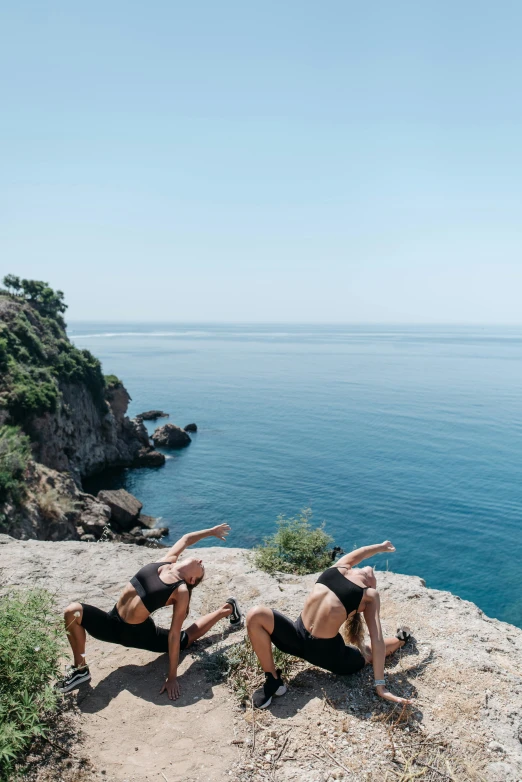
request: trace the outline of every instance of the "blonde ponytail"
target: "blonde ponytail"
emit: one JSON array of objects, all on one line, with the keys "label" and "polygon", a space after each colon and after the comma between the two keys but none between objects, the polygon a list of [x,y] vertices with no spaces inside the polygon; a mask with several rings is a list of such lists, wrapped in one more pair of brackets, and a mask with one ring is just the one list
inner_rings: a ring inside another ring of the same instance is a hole
[{"label": "blonde ponytail", "polygon": [[364,644],[364,627],[362,615],[361,613],[356,612],[353,616],[349,617],[343,624],[340,629],[340,633],[346,643],[351,644],[357,647],[362,651]]}]

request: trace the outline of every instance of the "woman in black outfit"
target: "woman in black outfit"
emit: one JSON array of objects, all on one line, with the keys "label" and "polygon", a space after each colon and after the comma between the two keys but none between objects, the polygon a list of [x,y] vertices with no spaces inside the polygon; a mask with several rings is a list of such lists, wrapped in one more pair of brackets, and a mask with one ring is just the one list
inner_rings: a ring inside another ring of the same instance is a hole
[{"label": "woman in black outfit", "polygon": [[[306,660],[317,666],[338,674],[353,674],[369,662],[373,664],[376,692],[382,698],[397,703],[411,703],[411,701],[394,695],[387,690],[384,677],[384,658],[403,646],[411,637],[408,628],[400,628],[395,638],[383,638],[379,613],[380,605],[375,574],[372,567],[354,568],[360,562],[379,553],[390,553],[396,551],[389,540],[380,544],[360,548],[342,557],[335,565],[322,573],[307,598],[301,615],[295,623],[276,610],[261,605],[251,609],[247,616],[248,634],[266,677],[264,686],[254,693],[253,702],[257,708],[267,708],[274,696],[282,695],[287,691],[279,672],[275,670],[271,643],[282,651]],[[370,635],[371,645],[363,645],[364,633],[361,616],[363,615]]]},{"label": "woman in black outfit", "polygon": [[[188,558],[178,563],[179,555],[188,547],[205,538],[214,536],[224,541],[231,528],[226,523],[209,529],[186,534],[172,546],[162,558],[141,568],[125,587],[117,603],[109,613],[93,606],[76,602],[70,604],[66,609],[64,615],[66,629],[74,657],[74,663],[61,683],[56,686],[62,692],[67,692],[90,680],[91,676],[85,658],[86,631],[99,640],[169,654],[169,665],[168,676],[160,692],[166,691],[170,699],[177,699],[180,694],[177,672],[179,653],[205,634],[222,618],[230,617],[231,626],[241,626],[242,618],[236,599],[231,598],[219,609],[197,620],[185,630],[181,629],[189,609],[191,590],[202,581],[205,572],[201,558]],[[163,606],[173,606],[171,627],[167,630],[156,625],[149,614]]]}]

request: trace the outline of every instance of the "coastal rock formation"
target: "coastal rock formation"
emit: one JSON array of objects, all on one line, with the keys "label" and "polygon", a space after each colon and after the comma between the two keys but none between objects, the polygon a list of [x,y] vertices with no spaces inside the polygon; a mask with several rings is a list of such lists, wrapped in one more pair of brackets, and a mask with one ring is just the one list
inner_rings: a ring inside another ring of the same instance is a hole
[{"label": "coastal rock formation", "polygon": [[124,489],[117,490],[103,490],[98,493],[97,498],[110,508],[111,515],[111,519],[121,531],[128,531],[135,526],[143,506],[141,502],[135,497]]},{"label": "coastal rock formation", "polygon": [[87,536],[133,540],[127,532],[124,538],[109,529],[107,506],[82,491],[82,479],[112,467],[158,467],[165,463],[165,456],[154,449],[142,418],[130,419],[126,416],[130,396],[117,376],[103,376],[100,362],[88,351],[77,347],[68,340],[62,315],[66,308],[62,293],[52,291],[44,282],[22,280],[16,295],[0,289],[0,433],[4,440],[4,456],[7,442],[14,451],[2,468],[13,471],[4,479],[0,499],[0,528],[16,537],[50,540],[83,539]]},{"label": "coastal rock formation", "polygon": [[90,534],[94,535],[95,539],[99,539],[108,527],[111,516],[111,508],[106,504],[85,493],[79,493],[79,497],[83,503],[83,507],[80,518],[78,522],[80,529],[77,530],[81,536],[85,534]]},{"label": "coastal rock formation", "polygon": [[136,418],[142,420],[156,420],[163,417],[169,417],[169,413],[159,410],[152,410],[144,412],[137,415]]},{"label": "coastal rock formation", "polygon": [[147,451],[153,451],[143,421],[132,421],[126,416],[130,396],[120,380],[112,375],[104,379],[100,364],[88,351],[79,349],[68,340],[59,304],[53,303],[59,309],[50,313],[49,306],[36,299],[33,304],[22,297],[10,296],[0,290],[0,335],[4,365],[0,367],[0,423],[17,424],[30,437],[34,461],[56,470],[71,472],[79,486],[82,479],[110,467],[129,466],[141,461],[145,464]]},{"label": "coastal rock formation", "polygon": [[59,471],[68,471],[75,475],[78,483],[83,478],[110,467],[131,466],[137,463],[145,463],[153,450],[142,422],[129,419],[125,415],[130,397],[123,384],[107,391],[106,409],[101,411],[86,386],[78,384],[60,383],[61,396],[56,411],[28,419],[23,428],[32,440],[34,460]]},{"label": "coastal rock formation", "polygon": [[132,466],[137,467],[158,467],[163,466],[166,460],[165,455],[155,449],[145,448],[141,448],[137,453]]},{"label": "coastal rock formation", "polygon": [[[407,620],[416,641],[387,660],[386,675],[391,691],[414,697],[414,706],[404,711],[374,696],[370,666],[350,677],[337,677],[307,664],[293,665],[287,679],[288,693],[252,719],[251,708],[240,709],[219,669],[224,651],[239,648],[246,631],[229,632],[227,622],[182,655],[180,670],[181,697],[174,707],[156,691],[166,672],[166,656],[107,644],[88,637],[87,652],[93,678],[91,684],[65,697],[76,705],[81,736],[74,753],[91,758],[94,770],[92,779],[106,778],[118,782],[148,778],[152,779],[250,782],[267,779],[279,782],[322,782],[341,778],[355,782],[383,782],[394,778],[468,782],[518,782],[522,777],[522,630],[484,615],[476,606],[449,593],[426,588],[420,578],[377,571],[384,634],[394,634],[398,624]],[[106,543],[16,541],[0,535],[1,592],[11,592],[16,588],[44,588],[56,595],[58,611],[74,598],[110,610],[129,577],[155,556],[142,548]],[[305,596],[317,576],[270,576],[253,568],[247,550],[213,547],[201,549],[207,578],[193,591],[187,623],[224,602],[231,593],[238,597],[244,610],[263,602],[294,618],[300,614]],[[173,613],[167,608],[158,611],[154,620],[168,628]],[[262,680],[254,672],[246,684],[248,694]]]},{"label": "coastal rock formation", "polygon": [[184,429],[186,432],[190,432],[194,433],[197,432],[197,425],[194,423],[190,423],[185,426]]},{"label": "coastal rock formation", "polygon": [[169,423],[157,428],[152,435],[152,439],[155,445],[167,448],[178,449],[186,447],[191,443],[191,439],[188,434],[184,430],[177,426]]}]

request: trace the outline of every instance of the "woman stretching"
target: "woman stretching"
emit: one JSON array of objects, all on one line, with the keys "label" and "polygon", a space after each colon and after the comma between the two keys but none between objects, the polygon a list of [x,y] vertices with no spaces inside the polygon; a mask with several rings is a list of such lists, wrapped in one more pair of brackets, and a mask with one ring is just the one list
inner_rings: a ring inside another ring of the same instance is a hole
[{"label": "woman stretching", "polygon": [[[221,608],[197,620],[184,631],[182,625],[188,614],[191,590],[202,581],[205,573],[201,558],[189,558],[178,563],[178,557],[186,548],[205,538],[214,536],[224,541],[231,528],[226,523],[206,530],[186,534],[172,546],[162,558],[141,568],[125,587],[118,601],[109,613],[93,606],[76,602],[70,604],[66,609],[64,615],[66,629],[74,657],[74,664],[56,688],[65,693],[90,680],[91,676],[85,658],[86,631],[99,640],[160,653],[169,653],[168,676],[159,693],[166,691],[170,699],[176,700],[180,694],[177,671],[180,652],[205,634],[222,618],[230,617],[230,625],[237,627],[242,624],[242,617],[236,600],[230,597]],[[164,606],[173,606],[171,629],[164,629],[157,626],[149,614]]]},{"label": "woman stretching", "polygon": [[[384,543],[360,548],[342,557],[336,564],[322,573],[307,598],[301,615],[295,623],[276,610],[261,605],[251,609],[247,615],[248,635],[265,673],[265,684],[253,694],[253,704],[259,708],[268,708],[274,695],[279,696],[287,692],[279,671],[275,670],[271,643],[281,650],[334,673],[344,675],[357,672],[367,663],[373,663],[376,693],[382,698],[397,703],[411,703],[411,701],[394,695],[387,690],[384,677],[384,658],[403,646],[412,637],[408,628],[399,628],[397,637],[383,639],[379,611],[380,605],[375,574],[372,567],[357,568],[353,567],[365,559],[380,553],[390,553],[396,550],[388,540]],[[361,614],[363,614],[369,631],[371,646],[363,645],[364,633]]]}]

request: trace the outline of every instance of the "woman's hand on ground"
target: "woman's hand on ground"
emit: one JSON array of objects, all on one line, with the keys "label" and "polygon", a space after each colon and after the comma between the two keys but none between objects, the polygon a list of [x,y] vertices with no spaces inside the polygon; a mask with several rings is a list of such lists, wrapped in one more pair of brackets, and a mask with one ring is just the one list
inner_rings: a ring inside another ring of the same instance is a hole
[{"label": "woman's hand on ground", "polygon": [[231,529],[228,524],[224,523],[216,526],[211,529],[211,535],[216,537],[224,541]]},{"label": "woman's hand on ground", "polygon": [[393,553],[397,550],[396,549],[392,543],[388,539],[381,544],[381,547],[382,553],[388,552],[389,553]]},{"label": "woman's hand on ground", "polygon": [[179,684],[177,678],[168,679],[168,678],[163,685],[160,691],[160,695],[165,691],[167,692],[169,699],[174,700],[178,699],[181,693]]},{"label": "woman's hand on ground", "polygon": [[377,694],[382,698],[391,702],[402,704],[412,704],[413,700],[393,695],[391,692],[387,691],[384,686],[377,686],[376,689]]}]

